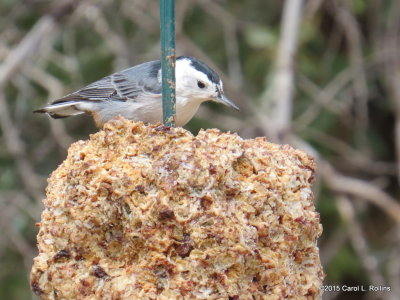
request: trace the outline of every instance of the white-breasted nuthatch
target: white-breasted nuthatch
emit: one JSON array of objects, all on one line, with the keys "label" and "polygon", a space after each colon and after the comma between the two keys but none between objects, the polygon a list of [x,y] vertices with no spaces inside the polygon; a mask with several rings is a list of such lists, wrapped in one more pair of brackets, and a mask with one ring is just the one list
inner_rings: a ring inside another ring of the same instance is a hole
[{"label": "white-breasted nuthatch", "polygon": [[[61,118],[86,113],[92,115],[97,126],[101,127],[106,122],[116,116],[121,115],[128,119],[150,123],[162,122],[162,103],[161,64],[159,60],[144,63],[113,74],[97,81],[79,90],[52,102],[43,108],[33,111],[39,113],[46,113],[54,118]],[[238,110],[240,109],[224,95],[222,82],[218,74],[200,60],[192,57],[181,56],[176,59],[176,126],[182,126],[191,120],[202,102],[211,100],[222,103]]]}]

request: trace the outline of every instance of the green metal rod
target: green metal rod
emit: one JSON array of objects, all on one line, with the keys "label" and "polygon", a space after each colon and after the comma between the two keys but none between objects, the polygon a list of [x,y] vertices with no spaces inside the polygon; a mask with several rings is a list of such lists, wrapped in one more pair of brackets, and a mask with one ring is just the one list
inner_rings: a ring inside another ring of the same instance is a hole
[{"label": "green metal rod", "polygon": [[165,126],[175,126],[176,110],[175,76],[175,63],[176,59],[175,50],[175,0],[160,0],[160,18],[161,40],[161,54],[162,76],[162,91],[163,113],[163,121]]}]

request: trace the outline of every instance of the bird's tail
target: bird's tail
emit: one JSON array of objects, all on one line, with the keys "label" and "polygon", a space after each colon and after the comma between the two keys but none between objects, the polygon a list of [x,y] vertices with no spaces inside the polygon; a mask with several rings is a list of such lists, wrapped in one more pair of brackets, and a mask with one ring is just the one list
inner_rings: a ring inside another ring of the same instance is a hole
[{"label": "bird's tail", "polygon": [[50,104],[40,109],[35,110],[32,112],[37,113],[46,113],[53,118],[57,119],[77,115],[84,113],[84,111],[83,111],[78,108],[80,104],[83,104],[81,102],[73,101],[67,101],[69,102],[65,102]]}]

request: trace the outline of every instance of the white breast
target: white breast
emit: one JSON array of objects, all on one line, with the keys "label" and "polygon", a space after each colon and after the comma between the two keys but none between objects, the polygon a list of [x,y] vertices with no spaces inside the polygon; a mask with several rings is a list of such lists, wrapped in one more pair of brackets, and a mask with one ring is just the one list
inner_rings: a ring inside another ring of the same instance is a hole
[{"label": "white breast", "polygon": [[201,100],[191,99],[189,102],[186,97],[177,97],[176,102],[176,125],[179,126],[183,126],[189,122],[193,117],[197,111],[199,107],[202,102]]},{"label": "white breast", "polygon": [[[87,101],[78,107],[83,111],[94,111],[98,113],[102,122],[106,122],[116,116],[121,115],[128,119],[136,121],[141,121],[152,124],[163,122],[162,111],[162,101],[160,95],[154,95],[150,96],[148,95],[143,99],[138,99],[135,101],[128,101],[124,102],[120,101],[107,101],[88,103]],[[176,126],[183,126],[190,121],[198,109],[202,101],[200,100],[197,101],[192,99],[188,102],[186,97],[177,97],[176,104]]]}]

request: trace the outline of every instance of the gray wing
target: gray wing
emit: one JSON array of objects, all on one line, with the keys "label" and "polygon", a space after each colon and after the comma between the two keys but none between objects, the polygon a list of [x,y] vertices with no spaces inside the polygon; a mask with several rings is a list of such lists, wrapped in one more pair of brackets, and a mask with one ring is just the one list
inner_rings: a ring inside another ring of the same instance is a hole
[{"label": "gray wing", "polygon": [[133,101],[140,96],[148,94],[161,94],[161,86],[159,72],[161,65],[160,61],[151,61],[113,74],[95,82],[75,92],[54,101],[50,104],[56,104],[64,102],[77,101],[103,101],[107,100],[114,101]]}]

